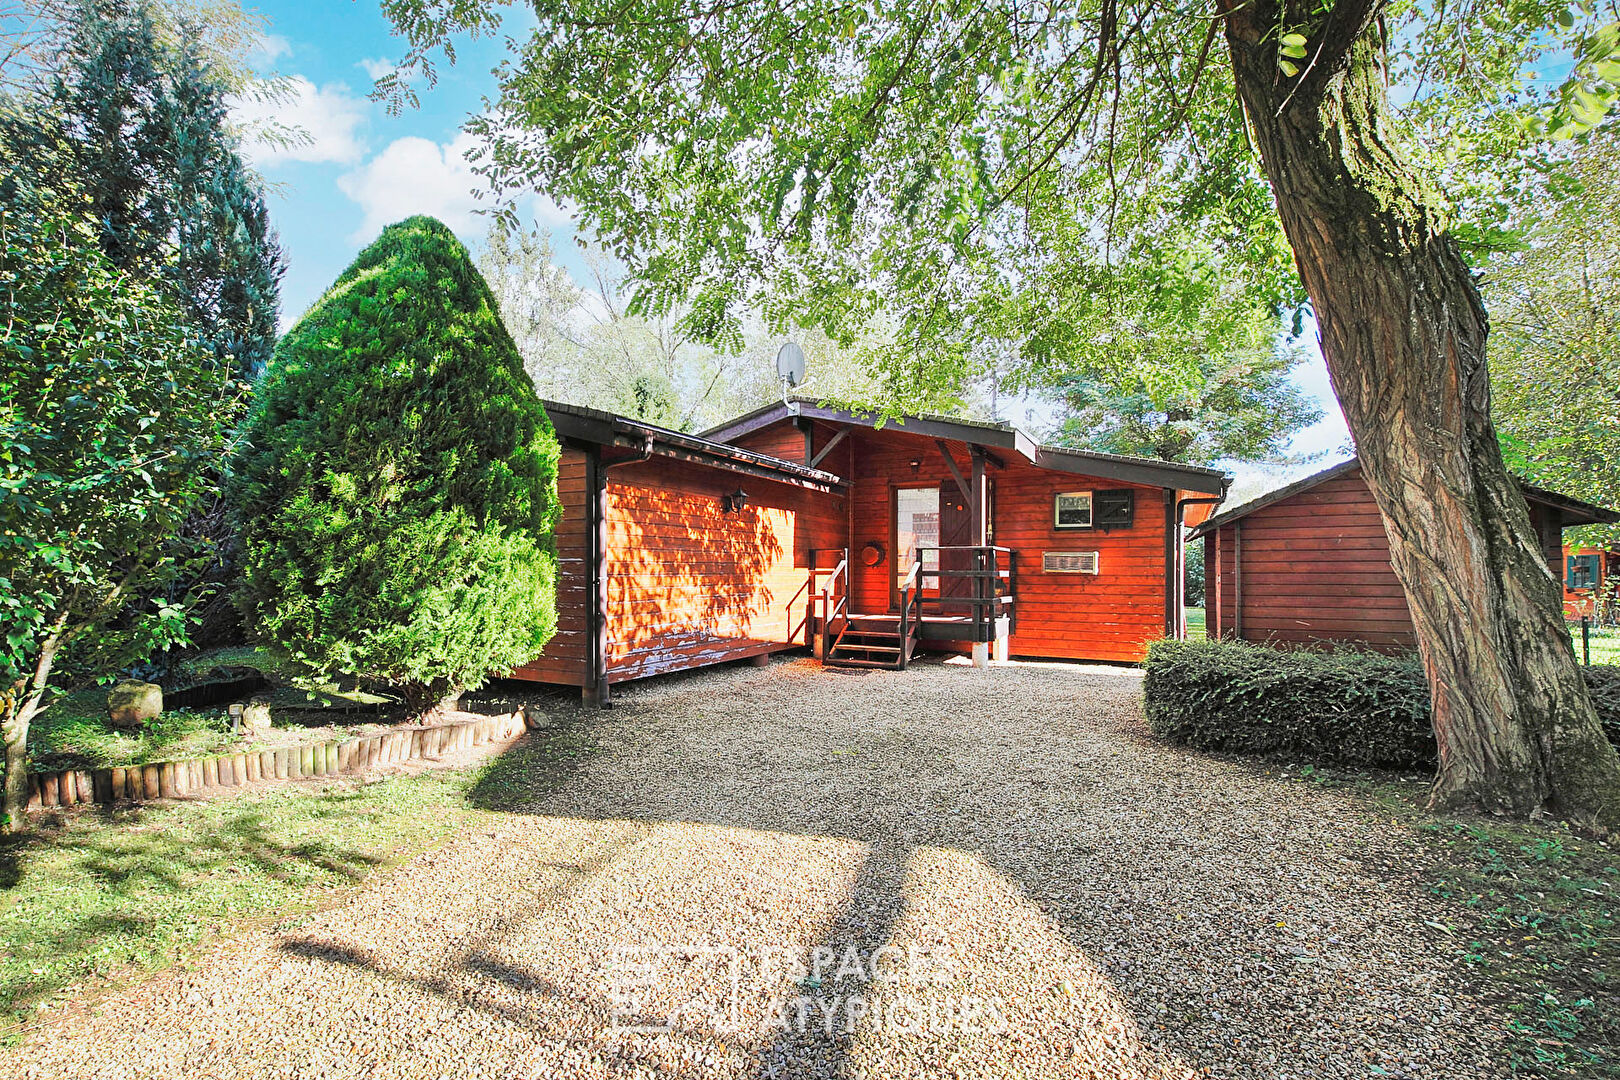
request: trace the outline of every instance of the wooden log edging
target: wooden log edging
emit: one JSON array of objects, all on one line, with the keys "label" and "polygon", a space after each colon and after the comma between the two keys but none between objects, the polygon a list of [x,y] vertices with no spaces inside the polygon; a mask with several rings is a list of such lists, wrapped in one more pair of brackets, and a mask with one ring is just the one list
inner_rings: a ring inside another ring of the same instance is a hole
[{"label": "wooden log edging", "polygon": [[28,810],[181,797],[199,792],[223,790],[259,781],[356,774],[415,760],[436,760],[447,752],[514,740],[526,730],[522,712],[430,726],[392,729],[369,736],[347,736],[327,742],[175,761],[99,769],[30,774]]}]

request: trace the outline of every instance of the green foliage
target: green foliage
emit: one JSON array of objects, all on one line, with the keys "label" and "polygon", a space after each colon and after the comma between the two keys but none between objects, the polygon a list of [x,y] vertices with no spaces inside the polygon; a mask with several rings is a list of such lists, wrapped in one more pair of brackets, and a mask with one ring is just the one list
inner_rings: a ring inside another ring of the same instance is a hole
[{"label": "green foliage", "polygon": [[[734,340],[745,311],[763,310],[774,328],[811,325],[843,340],[883,309],[896,316],[895,341],[869,354],[896,393],[949,390],[996,358],[1015,386],[1073,374],[1113,382],[1110,366],[1135,365],[1141,377],[1196,387],[1190,352],[1152,346],[1168,319],[1140,319],[1162,304],[1160,268],[1184,259],[1242,292],[1206,298],[1206,313],[1297,310],[1303,296],[1247,131],[1275,119],[1242,114],[1218,18],[1189,18],[1182,4],[1075,1],[1037,17],[1015,3],[947,10],[914,1],[869,8],[758,3],[695,7],[667,0],[535,4],[536,26],[499,71],[500,95],[472,125],[489,147],[480,169],[497,191],[541,191],[577,206],[585,222],[631,269],[639,307],[654,314],[682,308],[687,332],[705,340]],[[1594,124],[1611,105],[1613,58],[1605,8],[1553,0],[1466,0],[1441,5],[1405,3],[1379,8],[1377,42],[1390,50],[1401,136],[1422,141],[1425,172],[1462,201],[1464,240],[1499,246],[1516,230],[1523,181],[1548,161],[1549,129]],[[487,0],[384,0],[383,9],[408,43],[398,76],[383,80],[382,90],[403,105],[461,35],[498,33],[502,12]],[[1305,79],[1333,35],[1336,4],[1268,2],[1280,79]],[[1571,54],[1579,61],[1564,88],[1544,86],[1539,73]]]},{"label": "green foliage", "polygon": [[1152,644],[1145,667],[1144,696],[1147,721],[1154,733],[1178,744],[1201,749],[1252,754],[1276,753],[1355,765],[1413,767],[1431,764],[1435,752],[1426,679],[1416,657],[1389,657],[1371,653],[1284,650],[1238,642],[1167,641]]},{"label": "green foliage", "polygon": [[57,125],[66,155],[55,160],[63,172],[84,182],[101,228],[100,243],[113,264],[138,276],[165,275],[172,280],[194,326],[221,363],[250,378],[262,370],[274,346],[282,260],[268,217],[259,181],[243,163],[225,99],[238,78],[213,58],[204,29],[184,19],[171,25],[144,0],[88,0],[73,12],[56,64],[59,73],[42,104]]},{"label": "green foliage", "polygon": [[175,537],[225,446],[217,417],[231,412],[243,392],[197,343],[181,306],[164,286],[121,271],[101,252],[92,204],[76,187],[40,187],[6,136],[18,130],[14,114],[0,128],[0,159],[12,164],[0,177],[0,634],[0,685],[8,687],[35,671],[55,646],[67,646],[77,662],[93,670],[115,669],[184,637],[184,603],[148,601],[125,607],[131,596],[152,596],[181,574],[193,553]]},{"label": "green foliage", "polygon": [[[1239,641],[1162,641],[1152,644],[1144,670],[1145,714],[1154,733],[1176,744],[1200,749],[1249,754],[1276,754],[1355,766],[1418,768],[1433,765],[1436,752],[1428,687],[1422,666],[1414,654],[1390,656],[1353,650],[1323,651],[1278,648]],[[1609,739],[1620,746],[1620,666],[1582,667],[1602,726]]]},{"label": "green foliage", "polygon": [[[1608,131],[1568,155],[1559,184],[1537,184],[1544,209],[1517,249],[1492,258],[1485,294],[1493,318],[1489,357],[1493,387],[1492,408],[1508,466],[1535,484],[1573,493],[1601,505],[1620,506],[1620,307],[1620,179],[1613,168],[1620,137]],[[1620,525],[1595,525],[1567,533],[1568,542],[1608,547],[1620,544]]]},{"label": "green foliage", "polygon": [[232,489],[243,520],[245,583],[241,604],[251,628],[314,673],[342,672],[408,687],[465,688],[534,658],[555,630],[555,562],[550,535],[558,513],[555,476],[560,449],[486,283],[447,226],[420,216],[388,227],[280,342],[249,419]]},{"label": "green foliage", "polygon": [[240,931],[244,920],[279,913],[291,915],[425,849],[485,815],[468,807],[465,796],[478,771],[429,772],[419,776],[389,779],[348,789],[286,787],[232,798],[110,810],[104,814],[66,815],[27,839],[0,843],[0,1017],[7,1021],[30,1019],[30,1005],[79,986],[169,964],[215,938]]}]

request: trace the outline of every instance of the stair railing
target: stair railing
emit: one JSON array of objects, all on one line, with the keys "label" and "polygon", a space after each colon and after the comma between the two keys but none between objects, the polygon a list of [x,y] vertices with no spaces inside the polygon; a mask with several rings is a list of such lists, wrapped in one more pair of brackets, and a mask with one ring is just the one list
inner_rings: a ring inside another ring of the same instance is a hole
[{"label": "stair railing", "polygon": [[899,630],[900,666],[904,670],[910,658],[912,639],[920,622],[920,610],[921,590],[919,580],[922,567],[919,550],[913,549],[910,569],[901,584],[901,596]]},{"label": "stair railing", "polygon": [[[816,553],[812,553],[810,579],[813,587],[818,575],[821,579],[818,593],[812,596],[812,602],[819,598],[821,615],[821,655],[826,658],[837,636],[841,636],[848,623],[848,595],[849,575],[848,568],[849,550],[845,549],[828,549],[839,552],[839,561],[829,569],[817,566]],[[842,621],[834,632],[834,621]]]}]

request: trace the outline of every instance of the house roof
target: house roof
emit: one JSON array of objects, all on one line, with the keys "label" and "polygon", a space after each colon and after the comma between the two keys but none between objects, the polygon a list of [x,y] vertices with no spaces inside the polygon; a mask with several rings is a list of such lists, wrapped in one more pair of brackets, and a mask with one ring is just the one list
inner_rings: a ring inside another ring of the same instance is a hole
[{"label": "house roof", "polygon": [[[1352,457],[1330,467],[1214,515],[1188,533],[1188,539],[1196,539],[1265,507],[1278,503],[1359,468],[1359,458]],[[1561,510],[1563,526],[1620,522],[1620,512],[1581,501],[1528,483],[1517,479],[1526,500]]]},{"label": "house roof", "polygon": [[836,474],[702,437],[679,432],[639,420],[591,408],[554,401],[542,402],[560,438],[567,441],[616,448],[618,462],[642,459],[655,455],[678,459],[819,490],[832,490],[847,487],[847,482]]},{"label": "house roof", "polygon": [[725,443],[785,419],[805,418],[872,428],[890,427],[917,435],[1012,451],[1039,467],[1137,484],[1223,495],[1231,478],[1219,470],[1144,458],[1041,445],[1010,423],[969,420],[925,414],[885,417],[877,412],[859,412],[822,404],[809,397],[792,397],[760,407],[704,432],[702,437]]}]

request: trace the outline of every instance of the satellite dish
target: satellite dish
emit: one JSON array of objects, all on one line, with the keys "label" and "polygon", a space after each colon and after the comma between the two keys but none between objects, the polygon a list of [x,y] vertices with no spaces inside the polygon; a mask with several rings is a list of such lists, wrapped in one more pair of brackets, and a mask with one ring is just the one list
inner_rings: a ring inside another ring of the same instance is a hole
[{"label": "satellite dish", "polygon": [[780,378],[790,387],[796,387],[805,379],[806,363],[803,351],[796,343],[789,341],[781,346],[776,356],[776,369]]}]

